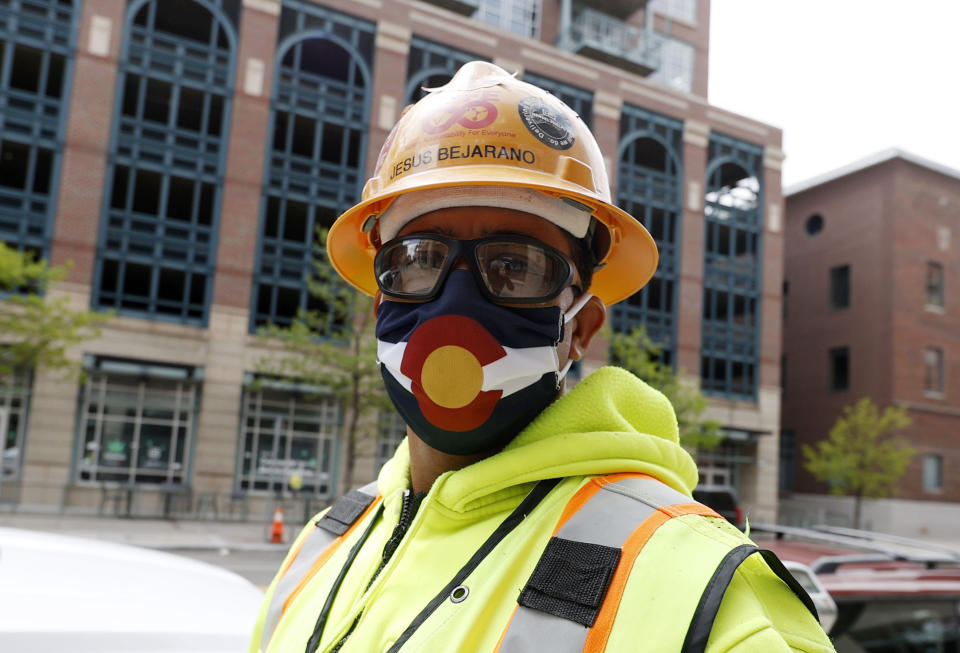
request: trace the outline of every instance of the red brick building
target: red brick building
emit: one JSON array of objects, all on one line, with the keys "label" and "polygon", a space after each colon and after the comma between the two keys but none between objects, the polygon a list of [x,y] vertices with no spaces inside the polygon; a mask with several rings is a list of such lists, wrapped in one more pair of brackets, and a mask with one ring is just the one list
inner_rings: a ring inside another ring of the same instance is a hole
[{"label": "red brick building", "polygon": [[783,333],[784,373],[781,454],[781,489],[793,494],[783,502],[783,517],[842,520],[848,507],[844,501],[813,499],[826,489],[802,469],[801,445],[824,438],[844,406],[869,396],[879,405],[906,405],[913,423],[904,433],[918,453],[904,477],[895,499],[871,502],[864,517],[873,527],[912,534],[938,533],[960,524],[960,345],[960,302],[957,295],[960,272],[957,238],[960,234],[960,172],[898,150],[889,150],[786,190],[785,320]]}]

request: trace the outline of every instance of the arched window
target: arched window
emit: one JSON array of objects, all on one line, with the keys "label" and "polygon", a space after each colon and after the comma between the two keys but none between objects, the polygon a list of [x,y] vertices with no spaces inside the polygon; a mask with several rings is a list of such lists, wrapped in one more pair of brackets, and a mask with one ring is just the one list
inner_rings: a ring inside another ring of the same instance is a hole
[{"label": "arched window", "polygon": [[470,61],[489,59],[414,36],[411,40],[405,94],[406,104],[415,103],[426,94],[425,88],[435,88],[445,85],[461,66]]},{"label": "arched window", "polygon": [[129,4],[118,78],[118,98],[113,121],[114,126],[93,293],[93,305],[139,315],[201,325],[206,323],[214,269],[236,51],[238,0],[136,0]]},{"label": "arched window", "polygon": [[762,232],[760,173],[763,152],[761,147],[719,134],[711,134],[705,201],[705,229],[703,311],[701,353],[701,386],[705,392],[749,399],[756,397],[758,365],[759,320],[762,290],[760,273]]},{"label": "arched window", "polygon": [[51,238],[69,93],[68,82],[71,76],[75,48],[77,12],[71,0],[8,0],[0,3],[0,240],[19,250],[32,252],[39,257],[47,257]]},{"label": "arched window", "polygon": [[660,261],[656,274],[646,287],[623,302],[612,307],[612,327],[619,332],[628,332],[635,326],[645,326],[651,338],[661,346],[661,359],[668,364],[673,364],[675,344],[677,275],[679,266],[679,230],[682,211],[681,194],[681,162],[683,124],[679,121],[625,104],[621,116],[621,135],[617,180],[617,204],[644,224],[655,240],[660,254]]},{"label": "arched window", "polygon": [[317,227],[329,227],[338,215],[359,200],[363,184],[371,97],[374,24],[317,7],[301,9],[284,8],[281,18],[281,39],[271,105],[272,132],[268,149],[258,255],[252,296],[251,331],[269,323],[288,326],[300,310],[325,309],[308,291],[308,279],[312,272]]}]

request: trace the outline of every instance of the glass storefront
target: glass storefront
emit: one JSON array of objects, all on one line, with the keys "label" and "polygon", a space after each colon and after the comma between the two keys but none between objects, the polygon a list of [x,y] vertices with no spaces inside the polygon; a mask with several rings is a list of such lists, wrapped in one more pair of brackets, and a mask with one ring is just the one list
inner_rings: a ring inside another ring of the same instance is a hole
[{"label": "glass storefront", "polygon": [[81,428],[76,477],[79,482],[122,482],[142,484],[185,483],[189,480],[188,470],[199,400],[199,376],[197,368],[169,366],[102,358],[96,358],[81,392]]}]

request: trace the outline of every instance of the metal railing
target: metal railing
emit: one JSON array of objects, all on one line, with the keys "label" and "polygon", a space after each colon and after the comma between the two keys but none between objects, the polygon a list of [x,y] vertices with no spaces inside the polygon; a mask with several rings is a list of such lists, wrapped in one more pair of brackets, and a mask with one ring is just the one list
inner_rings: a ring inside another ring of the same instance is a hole
[{"label": "metal railing", "polygon": [[614,17],[589,8],[581,8],[574,16],[570,28],[570,32],[564,43],[572,51],[625,68],[643,75],[649,75],[660,67],[660,50],[663,39],[652,32],[628,24]]}]

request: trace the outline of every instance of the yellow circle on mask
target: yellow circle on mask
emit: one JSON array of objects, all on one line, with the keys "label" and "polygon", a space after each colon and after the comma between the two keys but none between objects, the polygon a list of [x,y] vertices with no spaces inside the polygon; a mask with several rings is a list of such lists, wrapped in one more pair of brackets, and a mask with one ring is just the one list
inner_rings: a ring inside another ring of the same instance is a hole
[{"label": "yellow circle on mask", "polygon": [[421,373],[421,384],[424,391],[433,402],[442,407],[452,409],[461,408],[472,402],[481,391],[483,380],[482,366],[472,353],[459,346],[448,345],[437,348],[425,359]]}]

